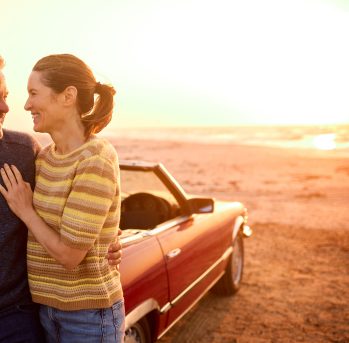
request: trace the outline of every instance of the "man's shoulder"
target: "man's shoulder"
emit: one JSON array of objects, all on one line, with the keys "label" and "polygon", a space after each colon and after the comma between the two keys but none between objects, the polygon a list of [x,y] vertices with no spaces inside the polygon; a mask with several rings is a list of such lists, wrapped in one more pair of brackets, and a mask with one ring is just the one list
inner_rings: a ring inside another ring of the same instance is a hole
[{"label": "man's shoulder", "polygon": [[35,139],[29,133],[21,132],[7,129],[3,129],[4,137],[5,138],[7,142],[16,143],[29,144]]},{"label": "man's shoulder", "polygon": [[28,133],[11,130],[5,129],[3,129],[3,138],[7,143],[27,147],[35,151],[36,155],[40,149],[40,145],[38,141],[31,135]]}]

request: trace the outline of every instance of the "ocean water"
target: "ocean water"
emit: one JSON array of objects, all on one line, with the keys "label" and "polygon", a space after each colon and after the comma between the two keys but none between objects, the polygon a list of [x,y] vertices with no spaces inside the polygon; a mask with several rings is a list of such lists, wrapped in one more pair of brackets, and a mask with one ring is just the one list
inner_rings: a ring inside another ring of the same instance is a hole
[{"label": "ocean water", "polygon": [[285,148],[294,148],[324,150],[349,151],[349,125],[329,125],[327,126],[242,126],[220,127],[189,127],[167,128],[120,128],[113,131],[107,131],[103,134],[107,137],[112,137],[118,139],[126,138],[135,139],[144,139],[174,141],[185,141],[212,144],[231,144],[278,147]]}]

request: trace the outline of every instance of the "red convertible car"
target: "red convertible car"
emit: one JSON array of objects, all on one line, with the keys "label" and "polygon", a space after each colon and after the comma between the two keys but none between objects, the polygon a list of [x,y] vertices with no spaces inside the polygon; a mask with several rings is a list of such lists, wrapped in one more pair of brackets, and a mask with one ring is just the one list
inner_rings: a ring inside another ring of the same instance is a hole
[{"label": "red convertible car", "polygon": [[162,164],[144,162],[120,161],[122,197],[120,226],[122,230],[123,257],[120,267],[126,307],[126,329],[125,342],[138,342],[145,343],[154,342],[178,321],[210,289],[224,295],[233,295],[238,289],[242,279],[244,256],[243,239],[252,233],[247,224],[247,209],[239,202],[224,202],[209,198],[188,196]]}]

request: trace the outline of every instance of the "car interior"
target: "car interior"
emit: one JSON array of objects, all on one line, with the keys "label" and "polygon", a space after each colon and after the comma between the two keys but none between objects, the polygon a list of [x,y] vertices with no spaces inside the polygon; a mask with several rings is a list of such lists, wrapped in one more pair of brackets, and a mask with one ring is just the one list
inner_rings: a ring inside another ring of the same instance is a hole
[{"label": "car interior", "polygon": [[143,230],[150,229],[179,215],[180,213],[178,204],[172,203],[164,197],[146,192],[137,192],[124,197],[121,204],[121,210],[120,227],[122,230],[131,229],[139,229]]}]

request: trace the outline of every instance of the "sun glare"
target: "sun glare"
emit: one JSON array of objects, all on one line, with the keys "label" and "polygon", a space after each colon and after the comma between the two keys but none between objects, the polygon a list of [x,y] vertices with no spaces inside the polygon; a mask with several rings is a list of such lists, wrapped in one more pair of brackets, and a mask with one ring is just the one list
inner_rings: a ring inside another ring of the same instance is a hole
[{"label": "sun glare", "polygon": [[322,134],[315,137],[314,137],[313,141],[313,145],[318,149],[323,150],[334,150],[336,147],[336,141],[335,143],[336,134],[331,133],[329,134]]},{"label": "sun glare", "polygon": [[[41,57],[54,53],[72,53],[83,59],[92,69],[99,82],[112,83],[117,90],[116,103],[116,114],[108,127],[191,126],[271,125],[320,125],[348,123],[349,104],[347,94],[349,75],[349,45],[345,43],[349,29],[349,11],[337,4],[346,0],[267,0],[231,1],[227,0],[209,1],[194,0],[76,1],[65,0],[57,1],[37,0],[33,1],[12,0],[2,7],[1,53],[6,60],[5,71],[11,93],[9,100],[12,113],[6,119],[7,128],[31,130],[33,121],[23,108],[27,95],[26,88],[27,78],[35,62]],[[320,149],[331,149],[335,143],[329,138],[320,139]],[[58,18],[65,22],[63,26],[53,25]]]}]

